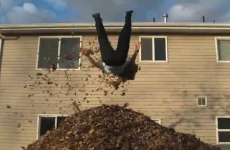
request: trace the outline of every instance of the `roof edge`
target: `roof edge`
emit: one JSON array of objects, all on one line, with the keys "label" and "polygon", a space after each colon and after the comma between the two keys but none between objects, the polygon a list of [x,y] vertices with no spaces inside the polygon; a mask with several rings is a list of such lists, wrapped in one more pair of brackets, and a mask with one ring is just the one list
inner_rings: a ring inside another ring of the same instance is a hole
[{"label": "roof edge", "polygon": [[[230,34],[230,24],[222,23],[174,23],[170,23],[142,22],[135,22],[133,23],[132,24],[132,32],[141,33],[148,33],[152,32],[159,33],[211,33],[225,33]],[[32,34],[41,33],[69,33],[73,32],[84,33],[94,33],[96,32],[94,23],[51,23],[47,24],[43,23],[44,24],[38,24],[16,25],[0,25],[0,34],[21,34],[28,33]],[[120,32],[124,24],[125,23],[113,22],[115,23],[109,22],[111,23],[104,23],[105,28],[109,32]]]},{"label": "roof edge", "polygon": [[[132,25],[134,27],[208,27],[213,27],[217,28],[230,27],[230,24],[228,23],[197,23],[193,22],[189,23],[189,22],[184,23],[176,22],[169,22],[165,23],[159,22],[133,22]],[[5,29],[22,28],[60,28],[85,27],[93,27],[96,25],[93,23],[43,23],[39,24],[24,24],[6,25],[0,25],[0,29]],[[105,27],[121,27],[125,24],[122,22],[108,22],[110,23],[104,22],[106,23],[103,23]]]}]

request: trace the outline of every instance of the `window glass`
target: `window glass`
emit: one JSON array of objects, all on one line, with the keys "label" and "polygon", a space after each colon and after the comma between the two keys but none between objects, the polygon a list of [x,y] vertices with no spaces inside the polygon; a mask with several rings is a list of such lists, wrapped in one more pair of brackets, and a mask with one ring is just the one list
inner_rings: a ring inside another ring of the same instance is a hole
[{"label": "window glass", "polygon": [[152,38],[141,38],[141,60],[144,61],[151,61],[153,60],[153,56],[152,43]]},{"label": "window glass", "polygon": [[166,51],[165,38],[154,38],[155,43],[154,41],[155,47],[155,60],[158,61],[165,61],[166,59]]},{"label": "window glass", "polygon": [[[61,40],[60,55],[59,68],[74,68],[79,67],[79,50],[77,45],[80,44],[80,39],[78,38],[62,38]],[[70,59],[66,59],[66,56],[68,55]]]},{"label": "window glass", "polygon": [[55,117],[41,117],[40,120],[40,136],[44,135],[45,133],[46,135],[46,132],[55,128]]},{"label": "window glass", "polygon": [[218,52],[219,60],[222,61],[230,61],[230,40],[218,40],[217,43],[218,48]]},{"label": "window glass", "polygon": [[49,39],[51,38],[43,39],[41,37],[39,45],[38,63],[38,68],[47,68],[52,64],[57,64],[58,56],[58,45],[59,39],[55,38],[56,39]]}]

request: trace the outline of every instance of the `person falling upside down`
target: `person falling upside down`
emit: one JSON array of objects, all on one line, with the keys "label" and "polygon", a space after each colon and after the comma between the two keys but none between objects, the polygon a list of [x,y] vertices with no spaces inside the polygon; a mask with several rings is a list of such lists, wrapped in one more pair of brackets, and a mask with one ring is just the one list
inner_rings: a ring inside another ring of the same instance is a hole
[{"label": "person falling upside down", "polygon": [[102,62],[96,62],[82,47],[81,52],[81,54],[86,56],[93,66],[97,67],[98,68],[107,73],[117,75],[121,75],[124,70],[129,63],[134,63],[138,52],[139,52],[140,44],[136,44],[135,47],[135,52],[130,60],[127,60],[129,49],[131,33],[132,24],[131,22],[131,18],[133,11],[131,10],[126,12],[125,23],[123,28],[121,31],[118,41],[117,49],[115,51],[112,47],[108,39],[107,34],[104,28],[101,17],[100,18],[100,13],[97,13],[92,15],[95,20],[96,31],[97,31],[100,50],[102,58]]}]

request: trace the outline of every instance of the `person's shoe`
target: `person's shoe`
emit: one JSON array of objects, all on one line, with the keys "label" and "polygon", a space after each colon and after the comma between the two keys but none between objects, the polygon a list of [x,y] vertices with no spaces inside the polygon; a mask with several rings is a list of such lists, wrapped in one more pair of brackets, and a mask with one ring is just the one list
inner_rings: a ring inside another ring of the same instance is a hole
[{"label": "person's shoe", "polygon": [[96,13],[91,16],[95,19],[100,18],[100,13]]},{"label": "person's shoe", "polygon": [[127,14],[132,14],[133,12],[133,10],[130,10],[125,13]]},{"label": "person's shoe", "polygon": [[126,17],[124,18],[128,19],[132,19],[131,18],[133,11],[134,10],[130,10],[126,12]]}]

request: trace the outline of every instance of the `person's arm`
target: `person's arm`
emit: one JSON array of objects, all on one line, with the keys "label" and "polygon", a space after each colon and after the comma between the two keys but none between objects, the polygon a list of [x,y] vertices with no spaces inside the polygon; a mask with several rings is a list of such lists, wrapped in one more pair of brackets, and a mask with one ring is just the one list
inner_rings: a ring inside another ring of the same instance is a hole
[{"label": "person's arm", "polygon": [[100,68],[100,62],[96,62],[90,55],[90,52],[87,50],[82,47],[84,46],[80,47],[79,45],[77,45],[80,50],[80,53],[85,56],[86,56],[86,57],[94,67]]},{"label": "person's arm", "polygon": [[99,68],[99,63],[101,62],[96,62],[91,56],[87,55],[85,56],[93,66]]},{"label": "person's arm", "polygon": [[137,50],[136,49],[130,60],[130,63],[135,63],[136,58],[139,51]]},{"label": "person's arm", "polygon": [[140,44],[135,44],[135,51],[129,62],[131,63],[135,63],[135,60],[139,51],[140,47]]}]

